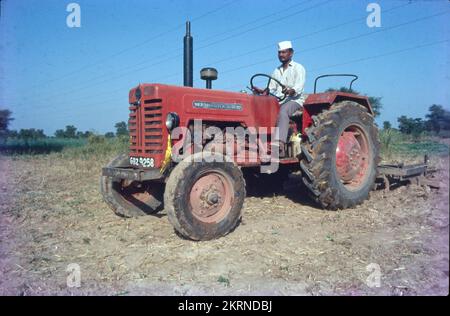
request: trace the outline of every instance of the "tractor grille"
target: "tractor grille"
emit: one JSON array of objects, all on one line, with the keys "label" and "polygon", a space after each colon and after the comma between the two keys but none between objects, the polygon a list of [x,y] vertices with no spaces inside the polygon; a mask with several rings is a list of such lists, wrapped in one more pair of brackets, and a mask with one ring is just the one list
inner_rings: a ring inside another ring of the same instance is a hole
[{"label": "tractor grille", "polygon": [[130,143],[131,141],[130,150],[131,154],[163,154],[163,138],[162,99],[149,99],[151,100],[146,100],[139,106],[135,106],[133,105],[129,107],[130,111],[129,123]]}]

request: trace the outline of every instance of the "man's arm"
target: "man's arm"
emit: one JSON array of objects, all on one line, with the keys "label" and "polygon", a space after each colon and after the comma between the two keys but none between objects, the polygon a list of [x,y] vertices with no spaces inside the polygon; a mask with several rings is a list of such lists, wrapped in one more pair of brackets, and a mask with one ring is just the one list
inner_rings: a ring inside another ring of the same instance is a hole
[{"label": "man's arm", "polygon": [[[278,97],[283,97],[284,95],[282,92],[282,90],[278,83],[273,80],[270,80],[269,87],[269,89],[270,93]],[[272,73],[271,77],[277,79],[277,69],[274,69],[276,70]]]},{"label": "man's arm", "polygon": [[299,64],[296,70],[297,70],[296,78],[294,86],[291,88],[296,91],[295,92],[294,94],[295,96],[299,95],[303,93],[306,77],[306,73],[305,68],[301,65]]}]

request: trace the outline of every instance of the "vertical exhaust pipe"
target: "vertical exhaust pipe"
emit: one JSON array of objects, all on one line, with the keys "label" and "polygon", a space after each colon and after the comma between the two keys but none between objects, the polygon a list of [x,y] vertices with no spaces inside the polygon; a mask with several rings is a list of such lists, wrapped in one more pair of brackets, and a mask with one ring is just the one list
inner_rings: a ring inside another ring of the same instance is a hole
[{"label": "vertical exhaust pipe", "polygon": [[193,39],[191,36],[190,22],[188,20],[186,23],[186,34],[184,37],[184,73],[183,71],[184,77],[184,86],[193,87]]}]

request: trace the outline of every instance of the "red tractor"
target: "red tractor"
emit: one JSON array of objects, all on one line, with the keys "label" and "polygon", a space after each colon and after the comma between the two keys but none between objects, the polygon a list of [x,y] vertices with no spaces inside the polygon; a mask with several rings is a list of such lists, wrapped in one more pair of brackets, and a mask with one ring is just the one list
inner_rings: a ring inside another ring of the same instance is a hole
[{"label": "red tractor", "polygon": [[[211,90],[211,80],[217,79],[217,72],[212,68],[202,69],[202,78],[207,80],[207,89],[200,89],[187,86],[182,87],[159,84],[140,84],[129,92],[130,115],[129,119],[130,151],[113,159],[102,171],[101,190],[104,199],[117,215],[128,217],[157,213],[164,208],[176,231],[184,237],[194,240],[208,240],[224,236],[235,228],[239,223],[247,185],[264,185],[262,167],[273,164],[279,165],[276,172],[268,176],[271,181],[283,180],[290,172],[300,171],[304,184],[312,198],[323,208],[332,210],[352,207],[365,201],[375,184],[379,159],[379,140],[372,109],[367,97],[349,93],[336,92],[316,93],[317,78],[314,85],[314,93],[307,96],[302,112],[293,116],[290,128],[290,140],[287,144],[287,156],[282,158],[273,155],[267,160],[258,155],[255,159],[247,159],[253,151],[270,153],[271,138],[279,110],[279,100],[274,96],[270,96]],[[249,135],[245,136],[243,150],[236,150],[236,138],[232,138],[232,155],[228,151],[230,142],[216,137],[207,131],[224,131],[228,128],[249,130],[256,142],[249,141]],[[185,82],[192,70],[188,44]],[[195,134],[195,125],[200,126],[202,137],[192,140],[191,134]],[[270,76],[257,74],[251,80],[252,89],[254,79],[264,76],[271,80]],[[272,169],[268,168],[265,172],[270,173]],[[174,129],[179,131],[175,136]]]}]

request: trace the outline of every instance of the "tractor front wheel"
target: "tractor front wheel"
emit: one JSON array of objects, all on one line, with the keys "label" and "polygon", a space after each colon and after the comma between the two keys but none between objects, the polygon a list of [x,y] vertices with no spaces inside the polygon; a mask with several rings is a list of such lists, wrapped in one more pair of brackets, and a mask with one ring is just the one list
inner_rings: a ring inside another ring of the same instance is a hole
[{"label": "tractor front wheel", "polygon": [[231,161],[217,162],[218,161],[207,162],[199,153],[189,157],[180,162],[172,171],[167,182],[164,197],[164,201],[169,220],[177,232],[187,238],[194,240],[209,240],[221,237],[227,234],[236,227],[241,217],[241,212],[245,196],[245,184],[241,170]]},{"label": "tractor front wheel", "polygon": [[303,175],[303,182],[309,190],[313,199],[326,209],[342,209],[358,205],[368,198],[369,192],[374,188],[377,171],[377,166],[380,159],[379,154],[379,145],[378,132],[372,116],[364,107],[357,103],[349,101],[343,101],[333,105],[330,109],[313,117],[314,124],[306,132],[307,142],[302,145],[303,158],[300,164]]}]

